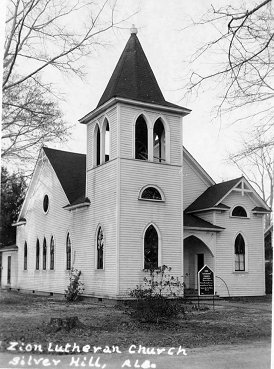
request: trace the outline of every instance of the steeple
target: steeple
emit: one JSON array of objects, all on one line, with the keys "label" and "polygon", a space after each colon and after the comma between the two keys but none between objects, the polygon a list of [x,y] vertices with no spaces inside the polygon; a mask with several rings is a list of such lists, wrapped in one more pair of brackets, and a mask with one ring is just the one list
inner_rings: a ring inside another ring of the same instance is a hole
[{"label": "steeple", "polygon": [[131,30],[131,34],[106,88],[96,108],[98,108],[112,98],[117,97],[140,101],[143,102],[172,107],[183,108],[165,101],[164,97],[140,43],[137,36],[137,30],[133,24]]}]

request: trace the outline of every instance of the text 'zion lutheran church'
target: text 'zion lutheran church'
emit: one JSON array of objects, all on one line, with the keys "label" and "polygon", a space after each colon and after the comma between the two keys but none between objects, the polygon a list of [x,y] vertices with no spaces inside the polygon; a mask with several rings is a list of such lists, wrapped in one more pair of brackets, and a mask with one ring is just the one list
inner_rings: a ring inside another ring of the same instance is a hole
[{"label": "text 'zion lutheran church'", "polygon": [[172,268],[172,274],[184,281],[187,290],[195,291],[197,287],[197,273],[205,264],[214,272],[216,279],[216,293],[221,296],[265,295],[264,267],[263,217],[270,209],[254,190],[245,178],[241,177],[217,184],[183,146],[182,123],[187,124],[187,116],[191,110],[166,101],[159,86],[137,36],[137,30],[132,28],[130,37],[96,108],[79,120],[87,127],[87,155],[44,148],[40,152],[33,176],[17,222],[17,245],[3,252],[2,286],[37,292],[63,293],[68,283],[69,270],[74,266],[82,272],[81,276],[85,286],[85,294],[99,298],[125,299],[128,290],[141,283],[144,276],[144,269],[167,265]]}]

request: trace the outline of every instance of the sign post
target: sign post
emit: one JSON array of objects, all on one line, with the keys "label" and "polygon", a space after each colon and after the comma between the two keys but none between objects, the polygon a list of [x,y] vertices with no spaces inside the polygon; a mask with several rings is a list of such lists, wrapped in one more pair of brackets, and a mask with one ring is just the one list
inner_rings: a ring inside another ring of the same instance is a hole
[{"label": "sign post", "polygon": [[198,295],[201,296],[210,296],[215,295],[215,293],[214,272],[206,265],[198,272]]}]

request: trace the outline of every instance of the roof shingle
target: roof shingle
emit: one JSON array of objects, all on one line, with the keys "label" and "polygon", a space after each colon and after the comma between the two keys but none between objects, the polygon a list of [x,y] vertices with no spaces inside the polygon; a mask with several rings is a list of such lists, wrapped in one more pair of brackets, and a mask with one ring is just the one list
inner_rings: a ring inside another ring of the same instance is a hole
[{"label": "roof shingle", "polygon": [[77,199],[85,197],[86,175],[86,155],[64,151],[57,150],[43,147],[43,149],[51,164],[70,203],[73,204]]},{"label": "roof shingle", "polygon": [[97,108],[105,103],[112,98],[117,97],[135,100],[149,103],[158,104],[170,107],[183,109],[181,108],[183,107],[167,102],[163,95],[148,61],[136,34],[132,33],[125,47],[111,77],[103,94],[97,106]]}]

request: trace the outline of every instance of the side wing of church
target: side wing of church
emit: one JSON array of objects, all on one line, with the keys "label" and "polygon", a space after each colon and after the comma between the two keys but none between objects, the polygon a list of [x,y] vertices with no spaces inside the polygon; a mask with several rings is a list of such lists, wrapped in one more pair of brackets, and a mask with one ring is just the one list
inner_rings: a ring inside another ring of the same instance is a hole
[{"label": "side wing of church", "polygon": [[221,296],[265,295],[263,217],[270,210],[244,177],[217,184],[212,179],[183,146],[182,121],[191,111],[166,101],[160,89],[137,36],[137,31],[133,28],[130,37],[96,109],[84,116],[79,122],[87,126],[87,156],[48,148],[42,148],[37,161],[36,168],[17,222],[17,248],[3,253],[2,287],[13,288],[32,292],[63,293],[68,283],[69,272],[72,267],[79,269],[85,286],[85,295],[101,298],[121,299],[126,297],[129,290],[142,282],[145,269],[156,268],[162,265],[171,266],[173,276],[178,276],[185,284],[186,291],[195,291],[197,287],[197,273],[206,264],[215,272],[216,293]]}]

